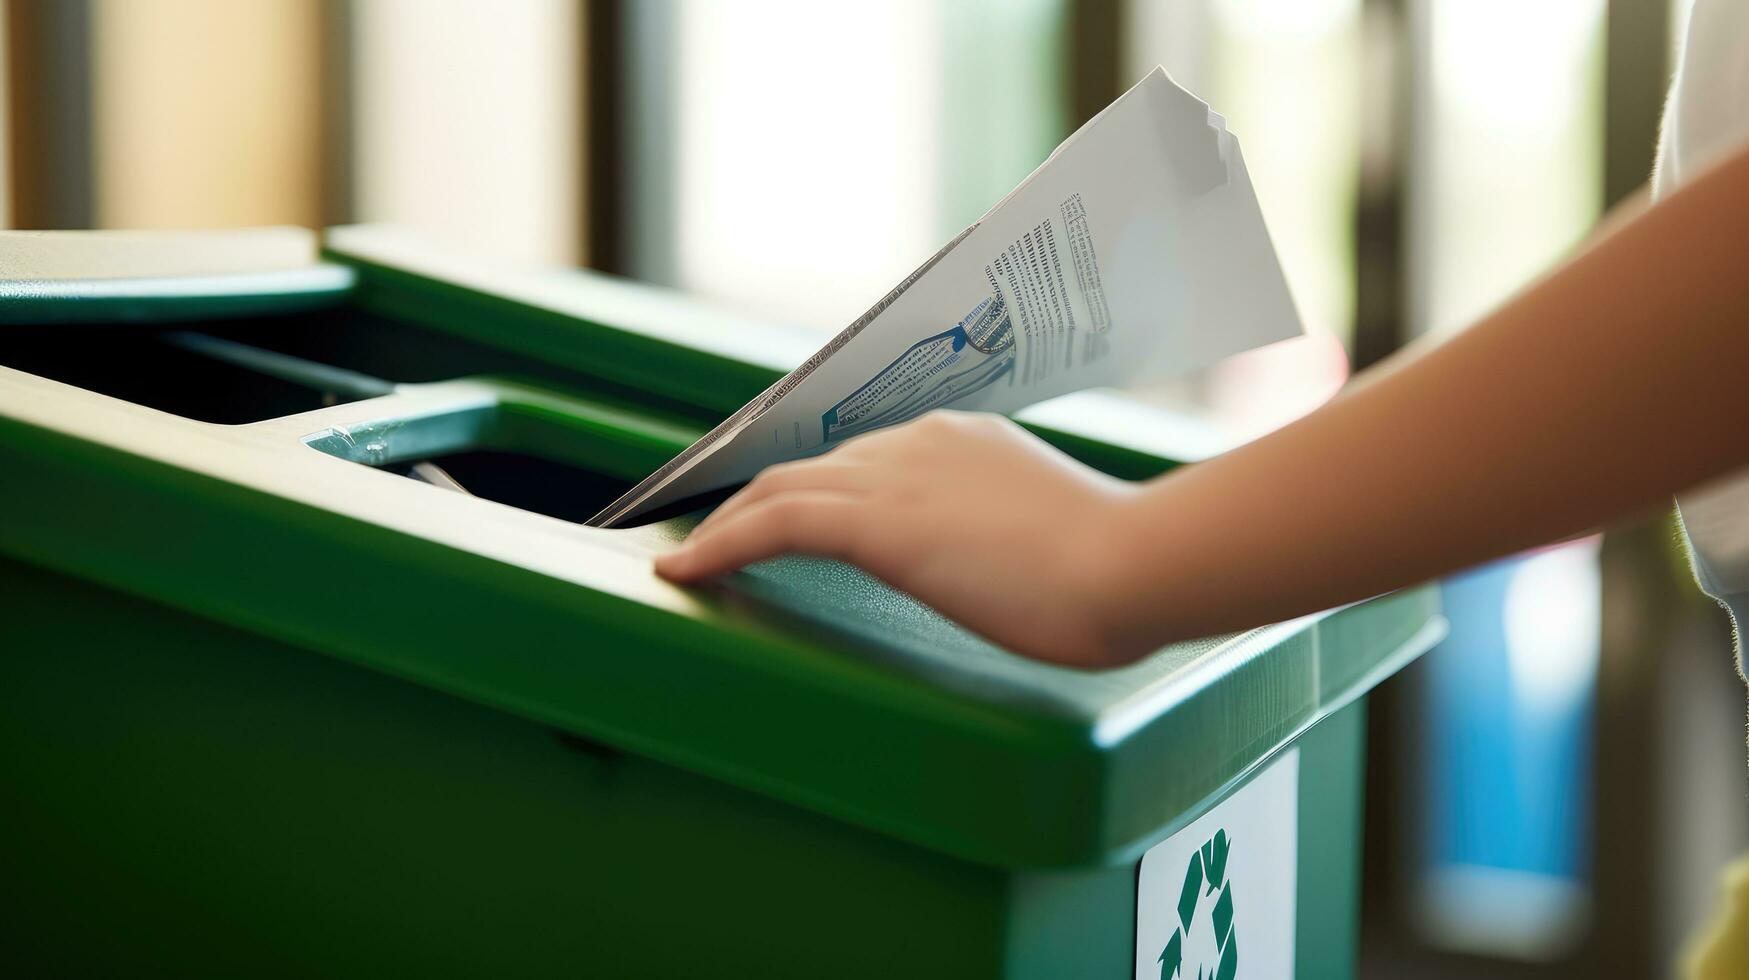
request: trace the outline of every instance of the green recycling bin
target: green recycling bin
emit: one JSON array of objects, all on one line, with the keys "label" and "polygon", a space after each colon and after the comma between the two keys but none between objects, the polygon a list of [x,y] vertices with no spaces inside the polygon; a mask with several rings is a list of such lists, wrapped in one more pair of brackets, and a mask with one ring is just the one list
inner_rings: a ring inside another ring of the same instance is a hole
[{"label": "green recycling bin", "polygon": [[[10,907],[0,921],[0,970],[9,975],[167,974],[421,976],[1338,977],[1354,972],[1366,691],[1436,642],[1443,628],[1433,589],[1412,590],[1281,625],[1170,647],[1129,668],[1088,674],[1018,659],[846,566],[806,559],[774,560],[702,589],[677,589],[652,575],[649,556],[692,524],[685,514],[617,531],[579,523],[777,377],[799,341],[649,288],[585,273],[494,271],[387,228],[330,231],[320,261],[272,271],[184,277],[0,282],[0,868]],[[1134,479],[1167,469],[1160,427],[1071,399],[1039,433],[1088,464]]]}]

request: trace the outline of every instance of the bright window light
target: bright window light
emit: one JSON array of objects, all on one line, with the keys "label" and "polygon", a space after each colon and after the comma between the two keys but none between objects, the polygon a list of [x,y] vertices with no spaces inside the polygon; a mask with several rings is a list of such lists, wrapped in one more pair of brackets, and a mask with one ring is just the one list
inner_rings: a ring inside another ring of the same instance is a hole
[{"label": "bright window light", "polygon": [[640,272],[745,311],[830,332],[843,327],[1024,177],[1061,138],[1061,0],[829,4],[800,0],[684,1],[673,6],[679,45],[665,71],[677,101],[676,137],[663,163],[673,169],[674,187],[654,189],[678,202],[671,228],[638,232],[666,243]]},{"label": "bright window light", "polygon": [[1519,563],[1506,590],[1503,622],[1512,689],[1526,714],[1543,715],[1571,712],[1581,707],[1581,699],[1589,695],[1594,683],[1601,640],[1601,571],[1598,561],[1598,538],[1591,539],[1540,552]]},{"label": "bright window light", "polygon": [[916,0],[887,4],[824,4],[802,0],[725,4],[705,1],[683,4],[680,51],[679,209],[678,272],[687,288],[732,304],[827,329],[841,327],[932,251],[938,187],[934,181],[941,107],[933,97],[941,77],[940,33],[921,29],[932,7]]},{"label": "bright window light", "polygon": [[1354,320],[1354,218],[1360,162],[1361,3],[1355,0],[1134,0],[1127,5],[1129,75],[1138,76],[1157,62],[1224,116],[1238,138],[1268,227],[1309,336],[1234,357],[1193,382],[1193,398],[1232,439],[1248,439],[1293,420],[1329,398],[1348,376],[1345,348]]},{"label": "bright window light", "polygon": [[1416,328],[1438,332],[1455,330],[1479,318],[1566,253],[1595,221],[1601,209],[1603,0],[1423,0],[1419,11],[1426,31],[1429,72],[1419,107],[1411,224]]},{"label": "bright window light", "polygon": [[581,34],[575,5],[556,0],[487,4],[463,0],[362,0],[353,6],[354,209],[359,220],[395,222],[512,261],[564,264],[576,262],[581,250],[579,55]]}]

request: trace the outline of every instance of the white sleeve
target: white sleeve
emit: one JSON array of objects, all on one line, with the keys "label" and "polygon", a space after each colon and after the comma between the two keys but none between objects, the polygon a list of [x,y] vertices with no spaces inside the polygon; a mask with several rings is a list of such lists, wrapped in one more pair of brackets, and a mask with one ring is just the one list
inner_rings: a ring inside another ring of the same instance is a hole
[{"label": "white sleeve", "polygon": [[1717,596],[1749,592],[1749,469],[1745,469],[1681,495],[1678,500],[1680,514],[1693,553],[1697,578],[1708,593]]}]

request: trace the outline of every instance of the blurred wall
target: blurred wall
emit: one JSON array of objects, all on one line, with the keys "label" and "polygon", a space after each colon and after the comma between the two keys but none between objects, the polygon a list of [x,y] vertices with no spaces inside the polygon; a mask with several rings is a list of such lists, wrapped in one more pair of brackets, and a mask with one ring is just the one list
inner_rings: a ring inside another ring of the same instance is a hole
[{"label": "blurred wall", "polygon": [[9,222],[21,228],[86,227],[91,224],[90,162],[91,126],[90,115],[89,0],[4,0],[5,75],[6,163],[8,185],[4,189]]},{"label": "blurred wall", "polygon": [[[10,194],[4,191],[11,186],[10,164],[11,152],[9,143],[11,124],[9,100],[0,96],[0,230],[12,225]],[[9,66],[7,32],[8,13],[6,0],[0,0],[0,86],[9,75]]]},{"label": "blurred wall", "polygon": [[557,0],[523,0],[508,4],[453,0],[3,0],[6,61],[0,103],[10,110],[3,175],[12,223],[29,228],[195,228],[279,224],[318,226],[355,221],[391,221],[510,260],[565,264],[587,263],[587,29],[596,4]]},{"label": "blurred wall", "polygon": [[322,221],[321,189],[320,60],[322,5],[308,0],[151,0],[96,0],[91,11],[94,213],[97,225],[126,228],[211,227],[289,223],[315,225]]}]

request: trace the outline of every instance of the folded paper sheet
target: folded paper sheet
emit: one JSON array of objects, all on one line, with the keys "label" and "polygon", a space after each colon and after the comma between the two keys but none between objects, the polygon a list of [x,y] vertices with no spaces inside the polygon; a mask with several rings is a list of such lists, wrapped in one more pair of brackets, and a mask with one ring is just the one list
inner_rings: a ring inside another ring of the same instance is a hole
[{"label": "folded paper sheet", "polygon": [[1064,142],[1004,200],[950,242],[811,358],[589,521],[594,526],[615,526],[658,507],[749,479],[766,466],[823,452],[845,439],[943,407],[1006,413],[1081,388],[1139,383],[1197,369],[1228,355],[1294,335],[1301,330],[1237,145],[1219,116],[1157,69]]}]

